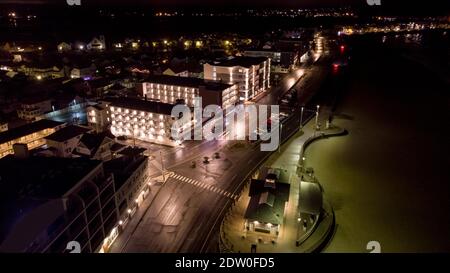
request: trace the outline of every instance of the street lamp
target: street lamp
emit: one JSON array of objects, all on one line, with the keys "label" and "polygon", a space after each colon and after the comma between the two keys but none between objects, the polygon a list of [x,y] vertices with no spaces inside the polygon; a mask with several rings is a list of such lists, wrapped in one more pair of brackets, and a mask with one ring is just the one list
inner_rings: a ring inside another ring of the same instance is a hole
[{"label": "street lamp", "polygon": [[315,120],[315,130],[319,129],[318,128],[318,121],[319,115],[320,105],[317,105],[316,115]]},{"label": "street lamp", "polygon": [[303,117],[304,107],[302,106],[301,108],[300,121],[299,129],[301,130],[303,126],[302,127]]}]

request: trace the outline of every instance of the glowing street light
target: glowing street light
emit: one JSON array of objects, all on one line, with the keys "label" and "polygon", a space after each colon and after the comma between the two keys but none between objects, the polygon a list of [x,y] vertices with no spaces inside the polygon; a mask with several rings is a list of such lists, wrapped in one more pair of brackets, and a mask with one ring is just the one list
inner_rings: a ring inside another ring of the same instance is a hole
[{"label": "glowing street light", "polygon": [[301,109],[300,120],[300,127],[299,125],[300,131],[302,129],[303,125],[302,126],[303,118],[304,107],[302,105]]},{"label": "glowing street light", "polygon": [[318,128],[318,121],[319,115],[320,105],[315,106],[317,107],[315,121],[315,130],[319,129]]}]

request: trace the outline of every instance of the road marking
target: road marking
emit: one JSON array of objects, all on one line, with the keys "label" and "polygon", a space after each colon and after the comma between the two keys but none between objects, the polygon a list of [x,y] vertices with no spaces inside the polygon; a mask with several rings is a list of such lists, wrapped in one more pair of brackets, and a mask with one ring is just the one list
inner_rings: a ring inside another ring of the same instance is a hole
[{"label": "road marking", "polygon": [[188,183],[201,188],[211,191],[211,192],[219,194],[232,199],[236,199],[238,197],[227,191],[226,190],[219,188],[215,186],[206,184],[194,179],[186,177],[182,175],[173,172],[168,175],[173,177],[173,178],[182,182]]}]

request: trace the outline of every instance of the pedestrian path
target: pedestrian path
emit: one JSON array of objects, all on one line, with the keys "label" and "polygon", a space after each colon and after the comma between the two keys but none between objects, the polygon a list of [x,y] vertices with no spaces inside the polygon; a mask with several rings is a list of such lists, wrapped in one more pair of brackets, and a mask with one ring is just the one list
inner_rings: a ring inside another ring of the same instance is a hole
[{"label": "pedestrian path", "polygon": [[213,192],[222,195],[231,199],[237,199],[238,195],[233,194],[217,187],[203,183],[197,180],[189,178],[174,172],[170,172],[172,173],[169,173],[169,176],[177,180],[182,182],[191,184],[197,187],[199,187]]}]

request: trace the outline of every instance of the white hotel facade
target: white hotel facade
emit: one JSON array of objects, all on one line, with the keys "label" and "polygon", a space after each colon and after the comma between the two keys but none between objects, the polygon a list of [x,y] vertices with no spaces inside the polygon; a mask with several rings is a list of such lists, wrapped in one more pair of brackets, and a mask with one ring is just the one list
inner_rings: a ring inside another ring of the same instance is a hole
[{"label": "white hotel facade", "polygon": [[149,100],[153,100],[163,102],[163,103],[174,104],[179,100],[183,100],[186,105],[190,107],[194,107],[194,97],[202,97],[203,107],[210,104],[220,105],[224,110],[229,106],[234,106],[238,101],[238,85],[233,83],[225,83],[217,81],[205,80],[198,78],[185,77],[162,75],[148,76],[140,86],[140,92],[142,96]]},{"label": "white hotel facade", "polygon": [[[109,117],[111,121],[111,133],[117,137],[122,136],[138,139],[144,141],[174,146],[180,143],[172,139],[171,134],[172,125],[175,121],[171,116],[171,112],[174,105],[153,101],[130,98],[121,98],[115,101],[114,101],[109,104]],[[192,124],[187,125],[191,126]]]},{"label": "white hotel facade", "polygon": [[246,101],[250,100],[259,94],[267,90],[270,86],[270,72],[271,62],[270,58],[262,57],[235,57],[224,61],[204,64],[204,78],[210,80],[215,80],[230,84],[237,84],[239,91],[239,101]]}]

